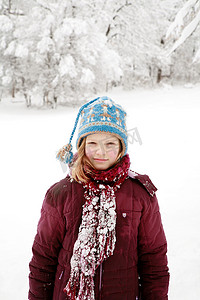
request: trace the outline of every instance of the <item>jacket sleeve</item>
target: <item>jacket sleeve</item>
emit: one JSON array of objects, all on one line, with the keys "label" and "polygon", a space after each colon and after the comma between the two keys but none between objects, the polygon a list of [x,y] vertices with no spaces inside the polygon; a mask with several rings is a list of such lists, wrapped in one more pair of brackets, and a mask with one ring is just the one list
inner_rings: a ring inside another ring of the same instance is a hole
[{"label": "jacket sleeve", "polygon": [[138,246],[138,266],[139,278],[141,290],[141,300],[167,300],[168,298],[169,272],[168,273],[167,258],[166,254],[167,252],[167,244],[163,228],[157,199],[154,194],[154,197],[150,197],[148,202],[145,204],[139,227]]},{"label": "jacket sleeve", "polygon": [[58,256],[64,236],[65,232],[65,224],[64,219],[59,212],[55,204],[55,200],[51,192],[51,187],[47,192],[45,197],[41,211],[41,216],[38,225],[37,229],[37,233],[35,237],[32,249],[33,254],[32,259],[29,265],[30,270],[29,277],[29,290],[28,299],[33,300],[38,299],[49,300],[53,298],[53,291],[54,281],[58,260]]}]

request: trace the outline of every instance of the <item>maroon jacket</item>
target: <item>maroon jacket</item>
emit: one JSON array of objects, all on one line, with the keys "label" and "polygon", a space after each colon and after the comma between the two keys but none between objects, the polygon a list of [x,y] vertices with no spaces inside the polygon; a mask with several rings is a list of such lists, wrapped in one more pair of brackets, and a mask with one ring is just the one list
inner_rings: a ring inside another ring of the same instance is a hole
[{"label": "maroon jacket", "polygon": [[[158,203],[155,194],[156,189],[150,180],[147,175],[138,175],[135,177],[129,173],[129,178],[123,183],[121,187],[116,193],[117,219],[116,228],[116,244],[113,256],[111,256],[96,270],[95,279],[95,300],[135,300],[139,299],[146,300],[167,300],[169,277],[166,254],[167,246],[160,215]],[[32,300],[36,299],[61,300],[67,299],[63,290],[68,281],[70,273],[70,261],[73,251],[73,247],[78,235],[78,231],[81,220],[82,206],[84,202],[83,191],[82,185],[72,180],[68,177],[55,184],[47,191],[43,204],[37,231],[32,249],[33,255],[30,265],[29,281],[30,281],[29,299]]]}]

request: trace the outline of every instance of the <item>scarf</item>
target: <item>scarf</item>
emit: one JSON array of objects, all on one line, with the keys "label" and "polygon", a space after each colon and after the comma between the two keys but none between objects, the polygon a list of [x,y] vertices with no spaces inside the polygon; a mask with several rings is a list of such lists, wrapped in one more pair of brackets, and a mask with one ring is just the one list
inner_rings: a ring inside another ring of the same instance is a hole
[{"label": "scarf", "polygon": [[116,238],[115,226],[116,224],[116,199],[115,194],[128,175],[128,170],[130,166],[130,160],[128,154],[127,154],[111,169],[103,171],[93,169],[88,170],[87,175],[91,177],[88,182],[83,184],[85,201],[83,208],[81,226],[80,224],[78,237],[74,245],[72,258],[71,259],[71,270],[69,280],[64,290],[70,298],[72,300],[95,300],[94,289],[94,279],[95,271],[103,261],[113,254],[115,248]]}]

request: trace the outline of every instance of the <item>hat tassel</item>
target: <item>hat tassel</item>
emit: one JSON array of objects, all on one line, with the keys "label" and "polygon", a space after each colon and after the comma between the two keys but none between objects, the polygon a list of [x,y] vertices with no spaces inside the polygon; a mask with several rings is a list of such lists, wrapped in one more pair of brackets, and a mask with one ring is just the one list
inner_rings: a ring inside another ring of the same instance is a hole
[{"label": "hat tassel", "polygon": [[65,164],[70,164],[72,162],[73,156],[72,150],[72,146],[70,143],[66,145],[61,148],[58,152],[56,156],[56,158],[60,160],[62,162],[67,163]]}]

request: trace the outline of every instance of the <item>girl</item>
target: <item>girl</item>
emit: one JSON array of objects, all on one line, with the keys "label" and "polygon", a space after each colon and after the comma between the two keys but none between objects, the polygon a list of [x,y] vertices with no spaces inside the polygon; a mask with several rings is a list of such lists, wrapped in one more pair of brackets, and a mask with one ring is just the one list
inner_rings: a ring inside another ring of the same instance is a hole
[{"label": "girl", "polygon": [[[160,215],[159,208],[155,193],[157,189],[147,175],[140,175],[130,170],[130,161],[127,152],[127,133],[125,121],[126,114],[122,107],[116,104],[108,97],[100,97],[87,103],[80,108],[69,143],[59,151],[57,157],[70,165],[70,175],[52,186],[47,192],[43,204],[37,231],[33,246],[33,255],[30,265],[30,281],[29,300],[37,299],[60,300],[69,299],[74,300],[134,300],[138,299],[147,300],[168,300],[168,288],[169,276],[166,257],[167,245]],[[71,142],[79,119],[81,118],[78,132],[77,145],[78,152],[73,158]]]}]

